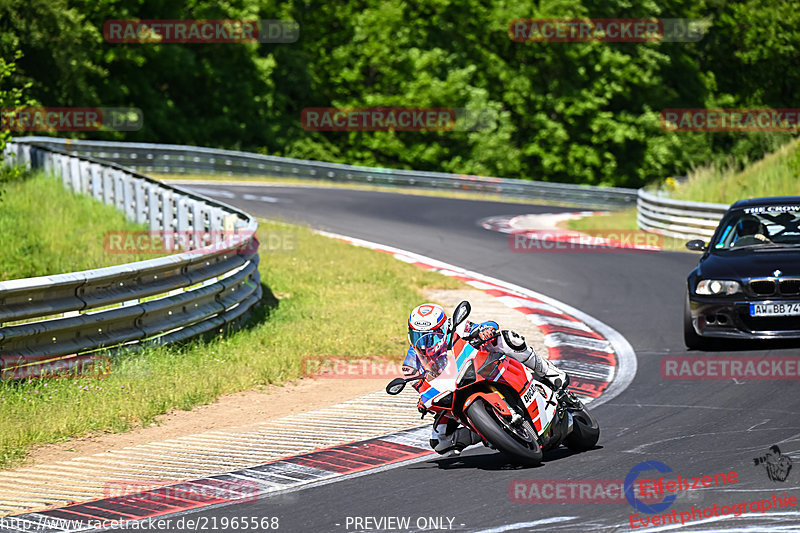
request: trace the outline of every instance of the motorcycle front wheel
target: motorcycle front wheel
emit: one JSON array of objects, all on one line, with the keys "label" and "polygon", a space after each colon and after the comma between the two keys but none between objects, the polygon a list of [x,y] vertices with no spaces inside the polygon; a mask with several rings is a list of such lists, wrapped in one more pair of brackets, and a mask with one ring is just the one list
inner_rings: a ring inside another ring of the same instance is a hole
[{"label": "motorcycle front wheel", "polygon": [[535,432],[529,421],[525,420],[518,426],[512,426],[506,418],[483,400],[478,398],[466,410],[467,418],[483,437],[505,454],[524,464],[537,465],[542,461],[542,452]]}]

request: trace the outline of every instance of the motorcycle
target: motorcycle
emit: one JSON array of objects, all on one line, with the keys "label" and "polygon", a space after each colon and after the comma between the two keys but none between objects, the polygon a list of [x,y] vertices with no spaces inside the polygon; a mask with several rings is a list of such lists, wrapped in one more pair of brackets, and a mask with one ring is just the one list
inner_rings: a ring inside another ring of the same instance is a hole
[{"label": "motorcycle", "polygon": [[[557,448],[562,444],[573,451],[583,451],[593,448],[599,439],[599,423],[571,391],[557,391],[547,383],[535,378],[531,370],[515,359],[485,350],[483,346],[500,334],[480,340],[477,329],[462,337],[455,331],[471,312],[471,305],[463,300],[456,308],[447,334],[430,333],[421,337],[414,346],[424,369],[420,374],[406,378],[396,378],[387,385],[386,392],[392,395],[399,394],[408,382],[421,382],[417,388],[420,394],[419,407],[423,417],[429,412],[437,414],[443,411],[476,432],[487,446],[494,448],[524,464],[537,465],[542,461],[543,451]],[[431,348],[449,337],[446,353],[436,354]]]}]

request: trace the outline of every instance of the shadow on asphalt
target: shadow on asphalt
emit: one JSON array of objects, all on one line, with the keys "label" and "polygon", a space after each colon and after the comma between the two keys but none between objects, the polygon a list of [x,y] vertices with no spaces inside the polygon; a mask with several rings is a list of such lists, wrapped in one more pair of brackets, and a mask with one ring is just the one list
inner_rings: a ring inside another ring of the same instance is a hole
[{"label": "shadow on asphalt", "polygon": [[424,463],[426,465],[434,465],[440,469],[445,470],[470,469],[489,471],[518,470],[525,470],[541,468],[545,467],[548,462],[556,461],[580,454],[602,449],[602,446],[596,446],[587,452],[575,452],[562,446],[556,449],[544,452],[542,464],[536,466],[526,465],[521,465],[499,452],[479,447],[469,450],[460,456],[433,459]]}]

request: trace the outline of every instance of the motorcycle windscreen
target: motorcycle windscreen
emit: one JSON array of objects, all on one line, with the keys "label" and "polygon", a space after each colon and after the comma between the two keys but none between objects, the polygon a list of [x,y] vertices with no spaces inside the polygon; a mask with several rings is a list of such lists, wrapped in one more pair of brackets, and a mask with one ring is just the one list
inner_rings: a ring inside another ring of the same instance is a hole
[{"label": "motorcycle windscreen", "polygon": [[443,373],[448,363],[446,336],[440,332],[431,332],[420,336],[413,344],[413,348],[417,355],[428,376],[428,379],[434,379]]}]

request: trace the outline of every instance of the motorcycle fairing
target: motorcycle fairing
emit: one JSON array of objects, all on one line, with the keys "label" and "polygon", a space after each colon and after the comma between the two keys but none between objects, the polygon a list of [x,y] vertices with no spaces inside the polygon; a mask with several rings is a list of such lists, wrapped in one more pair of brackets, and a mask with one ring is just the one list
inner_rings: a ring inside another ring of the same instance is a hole
[{"label": "motorcycle fairing", "polygon": [[548,403],[547,399],[553,393],[547,387],[534,379],[532,379],[520,393],[520,397],[529,413],[533,422],[535,431],[541,435],[547,430],[555,415],[557,406],[555,402]]},{"label": "motorcycle fairing", "polygon": [[[431,408],[436,400],[444,397],[450,392],[456,390],[458,377],[470,359],[474,359],[473,363],[476,368],[483,370],[482,375],[491,381],[504,384],[518,393],[530,415],[535,431],[540,435],[545,434],[556,414],[556,403],[546,401],[552,397],[552,391],[545,385],[535,380],[530,370],[516,360],[509,358],[499,359],[484,351],[480,351],[457,335],[452,350],[448,354],[448,363],[441,374],[430,381],[424,380],[419,389],[421,400],[425,407]],[[510,415],[513,411],[499,391],[491,393],[475,393],[465,404],[465,409],[477,397],[483,397],[490,405],[494,405],[501,413]]]},{"label": "motorcycle fairing", "polygon": [[464,403],[463,411],[466,411],[469,406],[477,399],[480,398],[487,402],[489,405],[493,405],[503,415],[511,416],[513,413],[507,404],[506,400],[499,391],[494,391],[490,392],[477,392],[471,395]]},{"label": "motorcycle fairing", "polygon": [[430,381],[425,380],[419,390],[421,399],[425,407],[430,408],[435,400],[442,392],[453,391],[457,389],[456,380],[463,366],[477,350],[471,345],[459,337],[457,337],[452,351],[448,353],[448,363],[441,375]]}]

